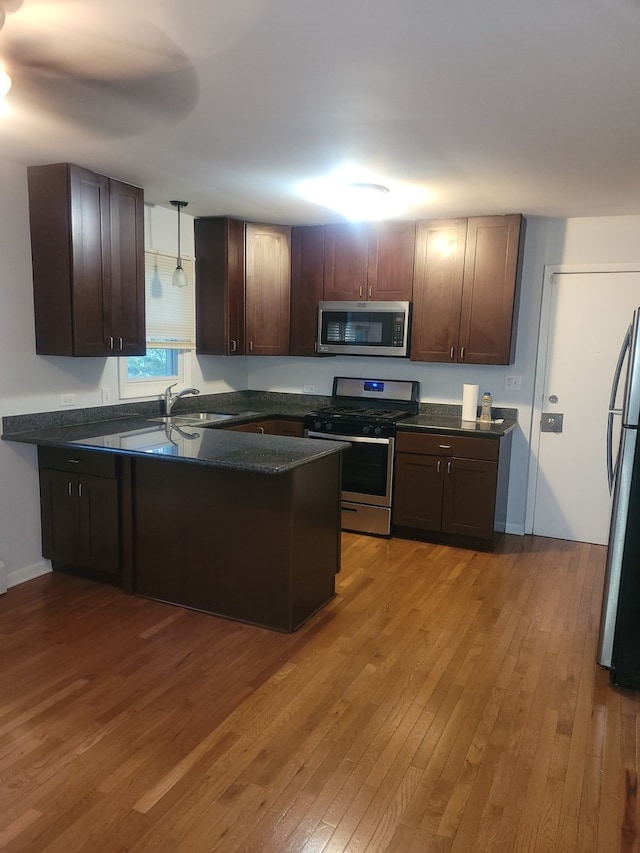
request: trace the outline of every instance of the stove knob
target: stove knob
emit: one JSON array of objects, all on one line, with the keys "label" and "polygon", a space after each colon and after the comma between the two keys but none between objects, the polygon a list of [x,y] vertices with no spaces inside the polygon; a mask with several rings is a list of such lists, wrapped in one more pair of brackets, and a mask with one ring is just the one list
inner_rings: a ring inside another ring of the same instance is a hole
[{"label": "stove knob", "polygon": [[334,425],[330,422],[328,422],[325,424],[325,428],[327,432],[330,432],[332,430],[333,426]]},{"label": "stove knob", "polygon": [[316,431],[320,429],[322,424],[321,425],[321,421],[318,421],[318,420],[314,422],[314,430]]},{"label": "stove knob", "polygon": [[366,425],[362,427],[362,433],[366,435],[367,434],[368,434],[370,430],[369,426]]},{"label": "stove knob", "polygon": [[380,426],[377,426],[374,431],[375,435],[380,435],[382,431]]}]

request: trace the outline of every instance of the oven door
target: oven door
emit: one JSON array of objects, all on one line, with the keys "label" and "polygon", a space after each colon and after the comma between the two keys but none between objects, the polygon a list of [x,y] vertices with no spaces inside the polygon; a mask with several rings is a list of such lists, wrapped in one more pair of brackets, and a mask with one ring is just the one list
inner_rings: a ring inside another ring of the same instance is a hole
[{"label": "oven door", "polygon": [[390,507],[392,495],[394,438],[390,437],[379,438],[364,436],[346,436],[321,432],[307,431],[307,437],[325,440],[337,440],[351,443],[351,448],[342,454],[342,500],[374,506]]}]

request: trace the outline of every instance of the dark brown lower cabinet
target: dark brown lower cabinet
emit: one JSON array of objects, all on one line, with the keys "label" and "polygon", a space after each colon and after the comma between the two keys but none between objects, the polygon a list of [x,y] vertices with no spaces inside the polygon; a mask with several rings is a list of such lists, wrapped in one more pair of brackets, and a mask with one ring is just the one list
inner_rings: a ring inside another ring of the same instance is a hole
[{"label": "dark brown lower cabinet", "polygon": [[340,454],[333,454],[277,474],[224,469],[169,460],[139,459],[134,460],[133,526],[135,555],[134,592],[140,595],[288,633],[294,631],[334,596],[335,575],[340,565]]},{"label": "dark brown lower cabinet", "polygon": [[42,539],[43,556],[51,560],[54,568],[66,567],[93,571],[119,577],[121,572],[122,560],[121,554],[120,491],[117,458],[109,454],[79,452],[41,447],[39,451]]},{"label": "dark brown lower cabinet", "polygon": [[431,535],[476,540],[490,544],[505,528],[511,433],[501,438],[482,438],[453,435],[422,434],[399,431],[396,437],[395,481],[393,519],[396,535],[414,538],[427,538]]},{"label": "dark brown lower cabinet", "polygon": [[304,428],[302,419],[272,418],[226,427],[226,429],[243,432],[294,437],[304,437]]}]

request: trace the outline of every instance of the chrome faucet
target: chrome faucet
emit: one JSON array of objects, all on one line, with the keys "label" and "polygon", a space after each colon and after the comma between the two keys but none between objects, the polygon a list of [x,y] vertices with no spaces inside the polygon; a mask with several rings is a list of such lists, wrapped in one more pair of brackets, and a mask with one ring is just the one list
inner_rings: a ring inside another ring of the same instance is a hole
[{"label": "chrome faucet", "polygon": [[171,415],[171,412],[176,401],[182,397],[191,394],[196,395],[200,394],[199,389],[191,387],[182,390],[176,394],[173,394],[172,389],[178,383],[174,383],[167,387],[164,393],[164,401],[165,415],[167,416]]}]

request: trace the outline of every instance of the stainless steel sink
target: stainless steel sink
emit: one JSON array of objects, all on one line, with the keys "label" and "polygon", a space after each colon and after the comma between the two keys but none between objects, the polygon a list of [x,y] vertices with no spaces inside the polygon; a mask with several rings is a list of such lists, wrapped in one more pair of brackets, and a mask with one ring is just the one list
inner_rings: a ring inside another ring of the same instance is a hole
[{"label": "stainless steel sink", "polygon": [[204,412],[191,412],[165,416],[161,416],[150,418],[151,421],[178,426],[195,426],[199,425],[203,426],[234,418],[253,416],[260,413],[248,411],[233,414]]}]

